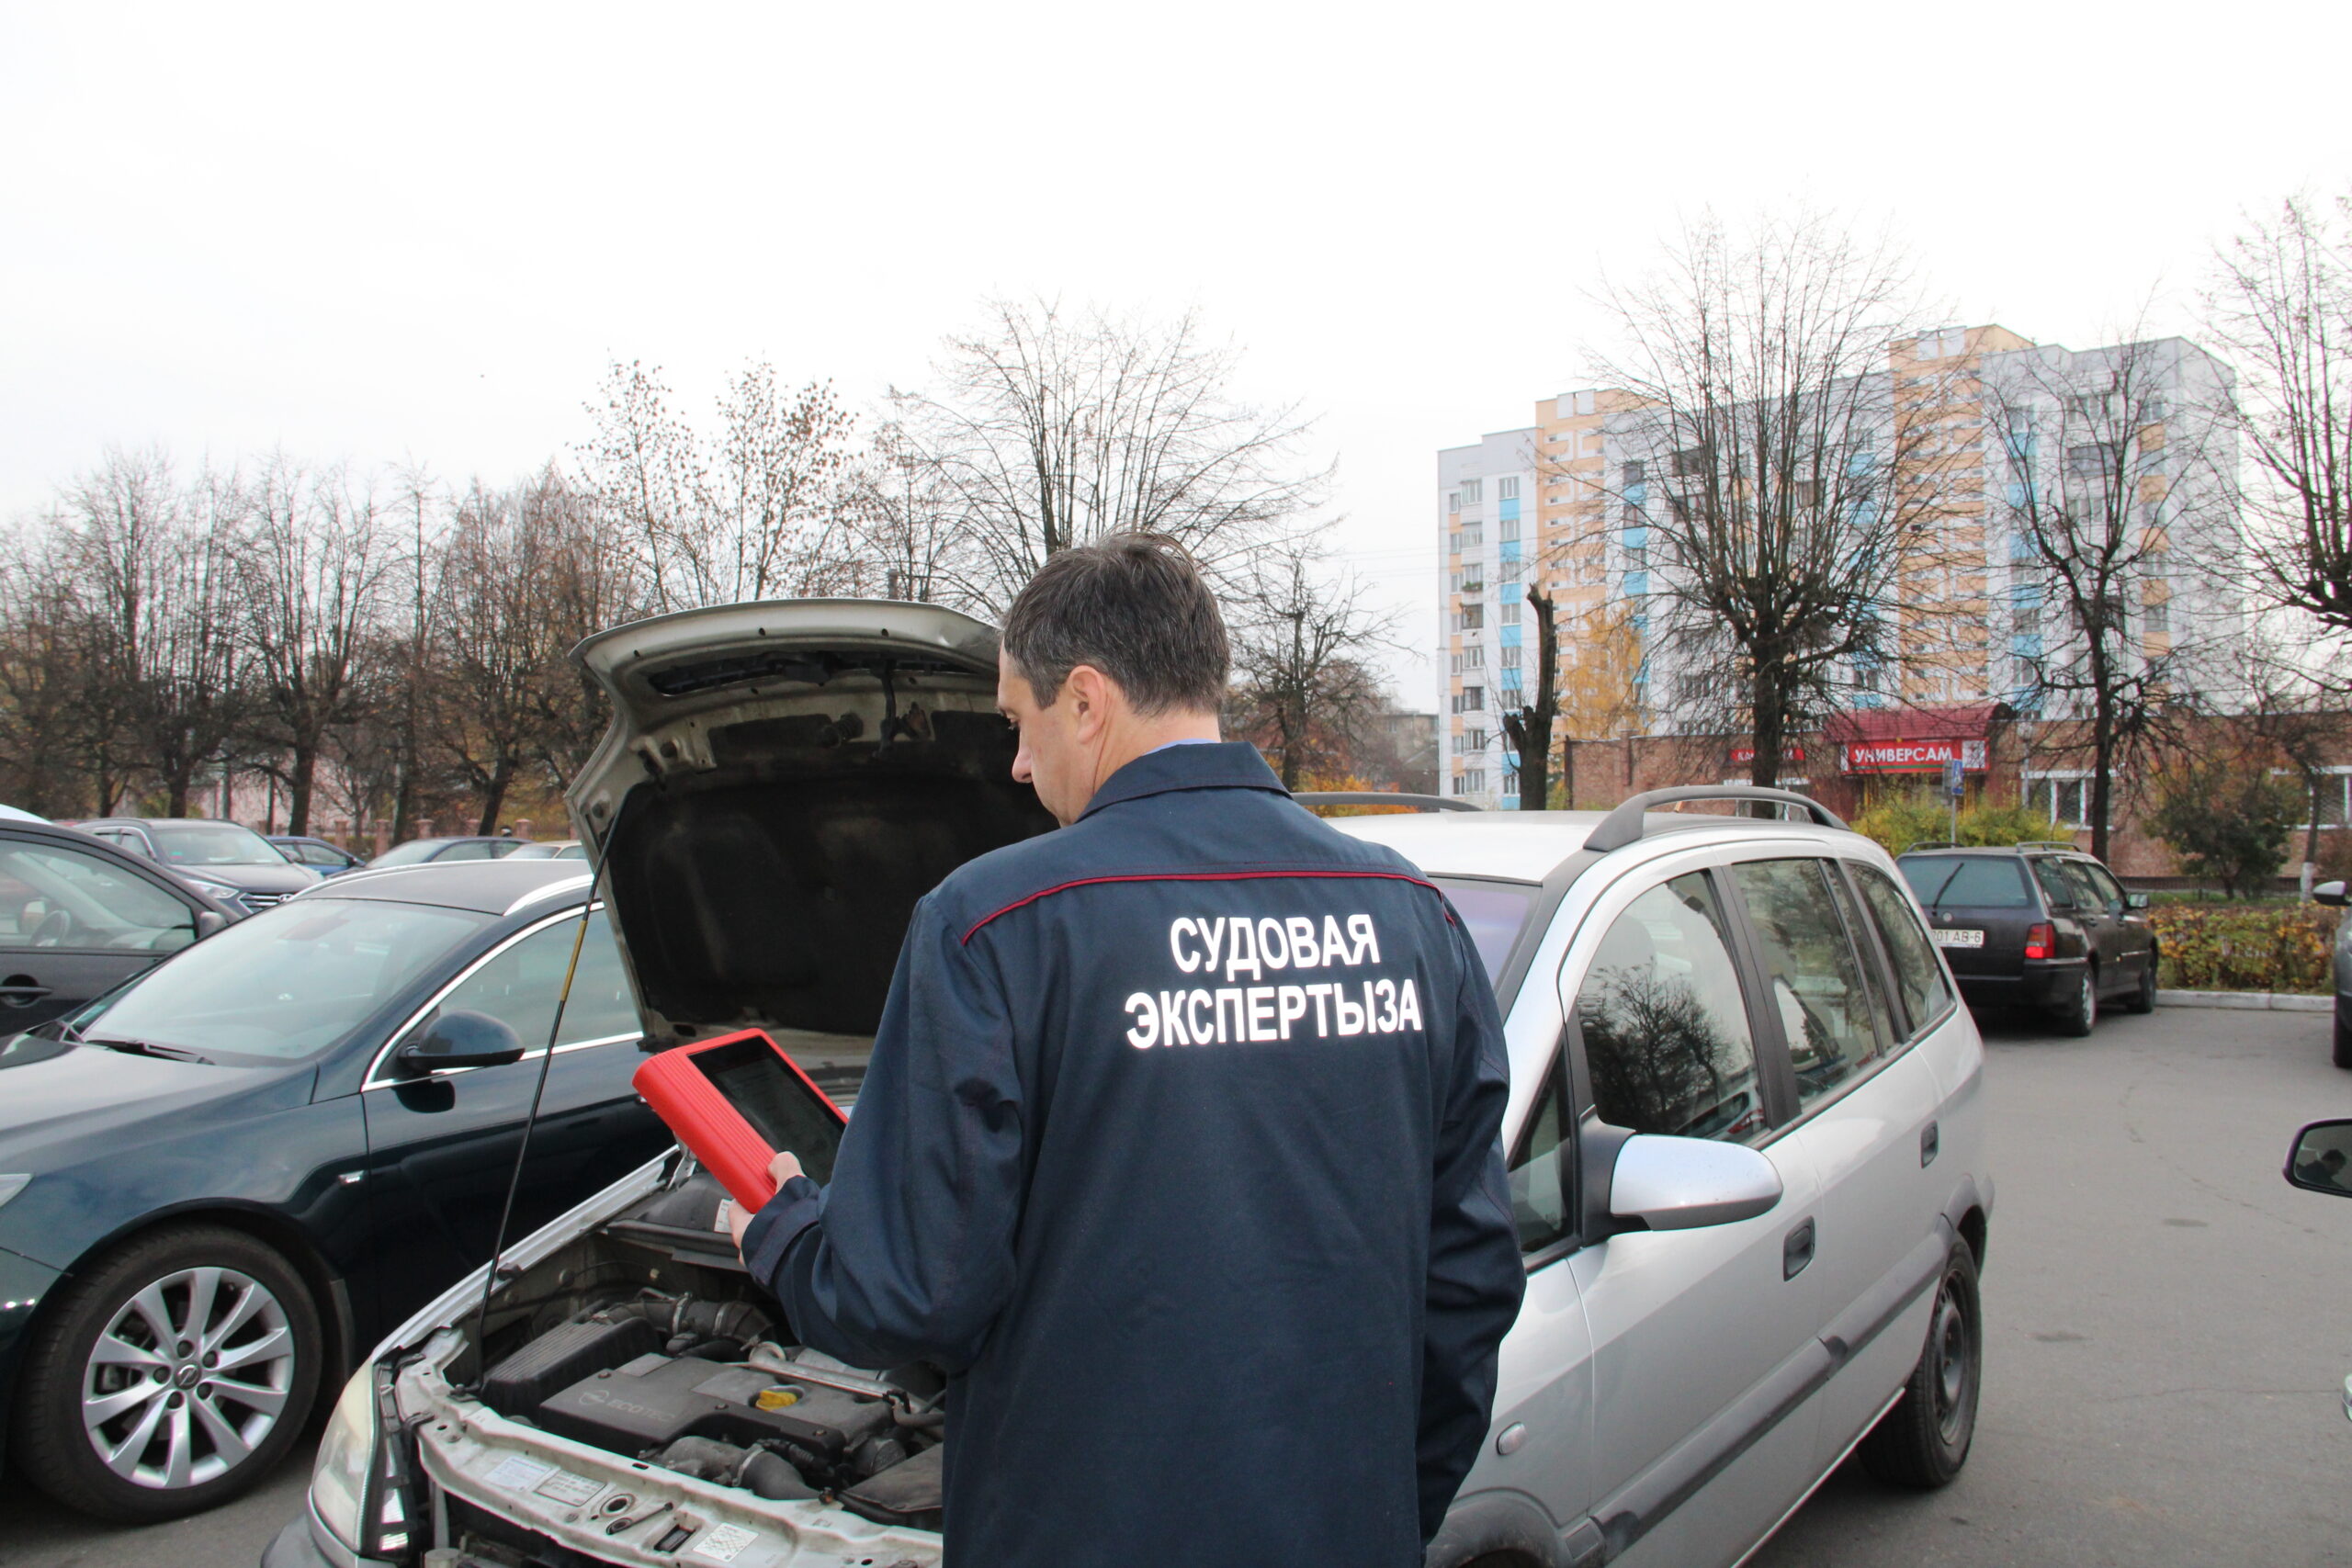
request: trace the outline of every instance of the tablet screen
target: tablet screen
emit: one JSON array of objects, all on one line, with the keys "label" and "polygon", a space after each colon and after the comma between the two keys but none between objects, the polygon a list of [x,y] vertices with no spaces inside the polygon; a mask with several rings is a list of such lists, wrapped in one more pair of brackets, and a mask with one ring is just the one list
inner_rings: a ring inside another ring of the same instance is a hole
[{"label": "tablet screen", "polygon": [[759,1039],[749,1039],[693,1055],[694,1064],[773,1150],[793,1152],[798,1158],[806,1174],[820,1183],[829,1182],[842,1129],[841,1122],[795,1074],[773,1046]]}]

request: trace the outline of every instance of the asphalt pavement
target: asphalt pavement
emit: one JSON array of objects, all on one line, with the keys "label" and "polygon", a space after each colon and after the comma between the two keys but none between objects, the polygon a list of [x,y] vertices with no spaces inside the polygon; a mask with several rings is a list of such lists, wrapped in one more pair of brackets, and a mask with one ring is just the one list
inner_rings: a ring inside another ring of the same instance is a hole
[{"label": "asphalt pavement", "polygon": [[[2291,1132],[2308,1119],[2352,1112],[2352,1076],[2328,1064],[2325,1014],[2167,1009],[2149,1018],[2109,1017],[2088,1040],[2064,1040],[2014,1023],[1988,1022],[1990,1122],[1998,1192],[1984,1286],[1987,1361],[1978,1435],[1969,1466],[1951,1488],[1928,1495],[1886,1491],[1850,1466],[1838,1473],[1756,1559],[1757,1568],[2075,1568],[2352,1563],[2352,1429],[2341,1404],[2352,1348],[2352,1202],[2290,1190],[2279,1174]],[[95,1526],[55,1508],[14,1481],[0,1481],[0,1568],[253,1568],[266,1541],[302,1506],[308,1447],[245,1500],[198,1518],[135,1530]]]}]

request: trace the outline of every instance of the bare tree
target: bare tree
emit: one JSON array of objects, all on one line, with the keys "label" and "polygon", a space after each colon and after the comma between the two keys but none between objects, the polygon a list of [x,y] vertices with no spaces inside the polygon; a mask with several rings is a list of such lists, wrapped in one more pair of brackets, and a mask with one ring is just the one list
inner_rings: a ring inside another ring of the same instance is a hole
[{"label": "bare tree", "polygon": [[2175,594],[2191,581],[2217,579],[2226,565],[2230,530],[2211,400],[2198,392],[2221,371],[2178,339],[2075,353],[2057,348],[2006,356],[2001,378],[1986,391],[2001,411],[1998,446],[2006,481],[1991,504],[1995,524],[2009,541],[2007,616],[2025,712],[2078,725],[2082,739],[2052,745],[2047,727],[2036,739],[2037,752],[2082,755],[2090,771],[2087,809],[2095,855],[2108,855],[2118,769],[2127,755],[2166,728],[2166,716],[2226,679],[2216,661],[2241,628],[2233,615],[2193,620]]},{"label": "bare tree", "polygon": [[859,543],[855,555],[865,570],[855,591],[911,602],[929,602],[952,590],[947,580],[959,531],[953,499],[935,467],[927,461],[902,426],[891,422],[877,429],[870,451],[859,464],[854,486]]},{"label": "bare tree", "polygon": [[1392,618],[1369,608],[1365,586],[1351,577],[1326,578],[1316,542],[1308,537],[1290,540],[1266,552],[1250,592],[1230,609],[1238,689],[1234,696],[1237,727],[1272,754],[1284,787],[1295,789],[1308,773],[1351,773],[1356,750],[1384,706],[1383,694],[1365,660],[1386,639]]},{"label": "bare tree", "polygon": [[245,489],[250,525],[241,558],[240,588],[255,671],[256,735],[284,760],[267,763],[288,786],[288,831],[308,833],[321,757],[332,730],[360,719],[359,698],[368,682],[362,660],[374,650],[393,552],[378,497],[339,470],[315,474],[279,456],[263,467]]},{"label": "bare tree", "polygon": [[[1775,784],[1785,738],[1815,722],[1863,678],[1947,657],[1927,625],[1904,612],[1904,575],[1939,549],[1946,504],[1932,482],[1935,427],[1918,413],[1943,401],[1941,387],[1896,386],[1886,355],[1920,317],[1905,259],[1889,244],[1863,244],[1818,216],[1803,215],[1736,239],[1711,218],[1690,229],[1649,279],[1600,295],[1623,346],[1596,358],[1599,378],[1627,394],[1610,428],[1619,461],[1601,483],[1605,522],[1577,543],[1589,550],[1613,534],[1611,558],[1645,581],[1646,638],[1674,682],[1659,707],[1684,727],[1752,735],[1754,783]],[[1905,379],[1939,381],[1939,373],[1918,367]]]},{"label": "bare tree", "polygon": [[2256,224],[2218,252],[2216,281],[2207,297],[2211,332],[2231,353],[2243,377],[2233,411],[2256,472],[2247,493],[2250,545],[2263,585],[2278,604],[2311,615],[2338,633],[2352,633],[2352,197],[2340,197],[2324,208],[2299,198],[2285,202],[2276,220]]},{"label": "bare tree", "polygon": [[978,609],[1001,611],[1052,553],[1114,531],[1148,531],[1176,539],[1214,574],[1238,582],[1251,550],[1318,501],[1329,472],[1303,468],[1296,453],[1308,430],[1294,407],[1261,408],[1239,400],[1232,388],[1238,354],[1202,343],[1199,321],[1189,313],[1159,325],[1096,311],[1073,315],[1053,302],[997,302],[981,331],[948,340],[934,392],[894,394],[893,415],[933,470],[960,527],[953,575],[958,596]]},{"label": "bare tree", "polygon": [[168,815],[185,815],[196,773],[217,760],[241,718],[232,566],[239,511],[233,481],[208,474],[183,492],[164,453],[116,450],[69,488],[66,530],[51,541],[63,568],[76,578],[90,612],[84,620],[85,730],[91,740],[98,809],[112,810],[126,788],[142,777],[159,788]]},{"label": "bare tree", "polygon": [[58,570],[53,543],[62,532],[62,522],[52,518],[40,527],[21,530],[9,539],[0,564],[0,793],[8,803],[44,816],[72,816],[80,812],[91,777],[88,763],[96,731],[89,696],[90,616],[73,574]]},{"label": "bare tree", "polygon": [[701,498],[708,487],[698,443],[691,428],[669,410],[669,393],[658,368],[634,362],[611,364],[601,389],[602,400],[586,405],[594,425],[590,440],[577,450],[587,490],[609,524],[631,539],[647,573],[649,603],[662,611],[701,604],[690,563],[699,550]]},{"label": "bare tree", "polygon": [[1536,696],[1531,704],[1503,712],[1500,720],[1508,742],[1515,749],[1518,758],[1521,810],[1542,810],[1549,806],[1549,764],[1552,752],[1555,723],[1561,712],[1555,600],[1543,592],[1540,583],[1528,585],[1525,598],[1534,614],[1537,650]]}]

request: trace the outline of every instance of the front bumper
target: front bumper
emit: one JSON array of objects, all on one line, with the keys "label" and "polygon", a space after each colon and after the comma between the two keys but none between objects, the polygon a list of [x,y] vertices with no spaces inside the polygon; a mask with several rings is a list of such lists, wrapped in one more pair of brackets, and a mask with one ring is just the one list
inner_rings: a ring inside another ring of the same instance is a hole
[{"label": "front bumper", "polygon": [[260,1561],[260,1568],[397,1568],[394,1564],[358,1556],[334,1539],[306,1504],[303,1514],[288,1523],[265,1549]]},{"label": "front bumper", "polygon": [[[0,1416],[9,1408],[14,1382],[32,1321],[40,1303],[63,1276],[61,1271],[5,1249],[0,1249]],[[5,1449],[7,1422],[0,1418],[0,1470],[5,1470]]]}]

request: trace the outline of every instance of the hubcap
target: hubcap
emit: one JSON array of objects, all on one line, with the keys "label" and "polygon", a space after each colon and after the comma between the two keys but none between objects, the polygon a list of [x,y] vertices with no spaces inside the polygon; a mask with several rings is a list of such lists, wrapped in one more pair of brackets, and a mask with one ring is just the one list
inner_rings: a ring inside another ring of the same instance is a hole
[{"label": "hubcap", "polygon": [[293,1383],[295,1349],[285,1307],[265,1285],[232,1269],[209,1267],[180,1270],[149,1283],[123,1303],[92,1348],[83,1382],[82,1417],[91,1448],[112,1472],[135,1484],[158,1489],[184,1488],[215,1480],[243,1462],[277,1425]]},{"label": "hubcap", "polygon": [[1934,1412],[1939,1437],[1948,1445],[1958,1441],[1964,1419],[1971,1356],[1966,1314],[1953,1296],[1949,1277],[1940,1290],[1936,1303],[1932,1342],[1935,1348]]}]

